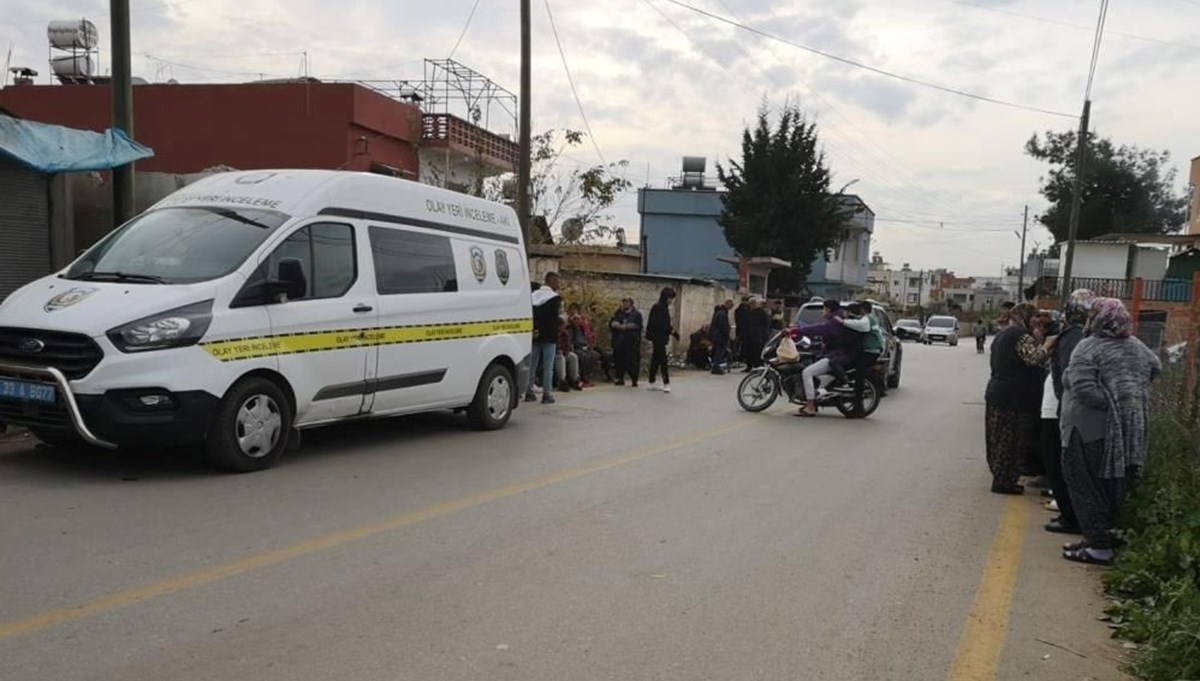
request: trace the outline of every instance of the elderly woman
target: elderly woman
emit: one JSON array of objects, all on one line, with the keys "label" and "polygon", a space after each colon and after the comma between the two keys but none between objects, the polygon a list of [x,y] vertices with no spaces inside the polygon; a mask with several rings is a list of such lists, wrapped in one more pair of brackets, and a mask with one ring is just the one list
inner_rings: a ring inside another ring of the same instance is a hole
[{"label": "elderly woman", "polygon": [[1084,537],[1083,542],[1064,546],[1063,557],[1073,561],[1108,565],[1113,559],[1113,534],[1122,501],[1139,479],[1146,460],[1150,384],[1162,369],[1157,356],[1132,334],[1133,323],[1130,315],[1119,299],[1099,298],[1091,306],[1090,336],[1076,346],[1064,375],[1060,423],[1063,446],[1063,470],[1072,503]]},{"label": "elderly woman", "polygon": [[986,409],[986,456],[993,478],[991,492],[999,494],[1022,494],[1024,489],[1018,482],[1023,467],[1031,461],[1037,449],[1044,371],[1056,339],[1052,336],[1039,343],[1029,328],[1037,308],[1027,303],[1020,303],[1009,311],[1009,325],[996,335],[991,346],[991,375],[985,395]]}]

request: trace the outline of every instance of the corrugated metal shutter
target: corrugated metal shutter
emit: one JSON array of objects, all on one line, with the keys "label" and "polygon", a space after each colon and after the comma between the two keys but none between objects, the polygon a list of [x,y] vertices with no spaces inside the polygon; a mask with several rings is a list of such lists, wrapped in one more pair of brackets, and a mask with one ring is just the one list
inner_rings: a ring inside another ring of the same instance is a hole
[{"label": "corrugated metal shutter", "polygon": [[48,177],[29,170],[0,163],[0,264],[0,300],[24,284],[49,274],[51,261],[48,199]]}]

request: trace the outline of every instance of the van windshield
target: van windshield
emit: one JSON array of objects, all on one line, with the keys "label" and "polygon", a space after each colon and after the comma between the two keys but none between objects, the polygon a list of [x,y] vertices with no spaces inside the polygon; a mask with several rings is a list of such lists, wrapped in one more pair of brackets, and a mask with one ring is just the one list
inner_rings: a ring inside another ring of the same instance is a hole
[{"label": "van windshield", "polygon": [[955,319],[947,317],[933,317],[928,321],[928,326],[939,328],[952,328],[955,324]]},{"label": "van windshield", "polygon": [[258,248],[271,233],[289,219],[289,215],[269,210],[211,207],[176,207],[148,212],[127,223],[91,248],[67,270],[64,278],[77,280],[118,281],[137,284],[193,283],[215,279],[234,271]]},{"label": "van windshield", "polygon": [[796,326],[804,326],[818,323],[822,321],[824,317],[824,309],[823,305],[814,305],[802,307],[797,314],[794,322]]}]

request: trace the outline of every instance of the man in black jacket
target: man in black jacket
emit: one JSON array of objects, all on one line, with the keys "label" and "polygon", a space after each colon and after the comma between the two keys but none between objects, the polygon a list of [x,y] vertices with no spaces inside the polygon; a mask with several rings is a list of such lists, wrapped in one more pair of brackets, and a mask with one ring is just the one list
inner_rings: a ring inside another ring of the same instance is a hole
[{"label": "man in black jacket", "polygon": [[562,304],[562,300],[558,293],[560,279],[557,273],[551,272],[546,275],[544,285],[532,293],[531,297],[533,308],[533,340],[528,383],[526,387],[525,401],[530,402],[537,400],[533,390],[538,369],[540,364],[542,376],[543,404],[553,404],[555,400],[552,395],[553,374]]},{"label": "man in black jacket", "polygon": [[615,369],[615,384],[619,386],[624,385],[624,378],[627,373],[630,378],[632,386],[637,388],[640,369],[640,348],[643,323],[641,313],[635,308],[633,299],[627,297],[622,299],[620,308],[615,312],[610,321]]},{"label": "man in black jacket", "polygon": [[733,300],[726,300],[723,304],[716,306],[710,325],[710,333],[713,345],[712,362],[711,372],[716,375],[721,375],[725,373],[724,365],[727,360],[729,347],[731,339],[731,330],[729,316],[729,310],[733,308]]},{"label": "man in black jacket", "polygon": [[663,287],[658,302],[651,308],[646,326],[646,338],[651,341],[653,349],[649,372],[649,390],[657,390],[656,379],[660,367],[663,380],[662,392],[670,393],[670,385],[666,347],[671,335],[678,339],[679,335],[672,325],[670,314],[670,306],[676,295],[675,290],[669,287]]}]

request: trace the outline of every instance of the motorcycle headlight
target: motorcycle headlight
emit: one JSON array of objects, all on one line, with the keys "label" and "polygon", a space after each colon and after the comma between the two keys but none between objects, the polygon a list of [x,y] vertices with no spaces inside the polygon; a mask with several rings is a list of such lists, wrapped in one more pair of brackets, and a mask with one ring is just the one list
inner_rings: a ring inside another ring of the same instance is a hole
[{"label": "motorcycle headlight", "polygon": [[181,307],[137,320],[115,328],[107,332],[107,337],[120,351],[129,353],[188,346],[196,344],[206,332],[211,322],[212,300]]}]

